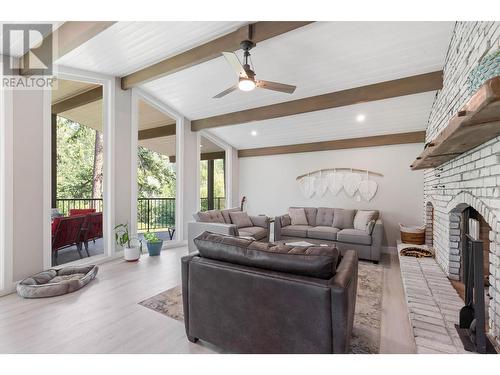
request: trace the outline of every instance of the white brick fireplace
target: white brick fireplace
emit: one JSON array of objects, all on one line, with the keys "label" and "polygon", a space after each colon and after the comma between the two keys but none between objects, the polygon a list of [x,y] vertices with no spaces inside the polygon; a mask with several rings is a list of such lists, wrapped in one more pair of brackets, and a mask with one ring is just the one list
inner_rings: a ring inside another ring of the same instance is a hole
[{"label": "white brick fireplace", "polygon": [[[489,235],[490,246],[489,263],[489,295],[492,299],[489,305],[489,334],[500,345],[500,156],[500,137],[497,137],[434,169],[427,169],[424,175],[424,203],[425,220],[429,227],[426,238],[428,244],[432,244],[436,252],[436,260],[450,279],[459,279],[461,270],[460,247],[460,215],[464,208],[472,207],[480,214],[491,228]],[[444,70],[444,81],[443,88],[436,96],[428,122],[426,141],[432,141],[471,96],[467,83],[467,78],[470,72],[484,56],[500,48],[500,22],[457,22],[447,55]]]}]

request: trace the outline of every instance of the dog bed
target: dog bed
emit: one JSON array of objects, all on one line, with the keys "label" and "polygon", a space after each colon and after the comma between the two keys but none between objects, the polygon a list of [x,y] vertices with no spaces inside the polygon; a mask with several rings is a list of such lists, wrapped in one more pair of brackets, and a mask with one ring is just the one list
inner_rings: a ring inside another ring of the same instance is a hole
[{"label": "dog bed", "polygon": [[60,269],[50,269],[31,276],[21,281],[17,286],[17,292],[19,296],[26,298],[40,298],[57,296],[73,292],[83,287],[96,277],[98,270],[98,266],[92,265],[85,267],[68,267]]}]

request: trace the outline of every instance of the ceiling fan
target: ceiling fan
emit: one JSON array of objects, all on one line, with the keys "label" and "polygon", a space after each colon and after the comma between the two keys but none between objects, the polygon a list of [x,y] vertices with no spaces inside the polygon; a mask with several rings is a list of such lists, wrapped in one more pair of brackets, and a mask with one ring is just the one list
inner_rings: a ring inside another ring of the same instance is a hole
[{"label": "ceiling fan", "polygon": [[213,97],[214,98],[221,98],[238,89],[242,91],[250,91],[256,88],[259,88],[292,94],[295,90],[297,86],[262,80],[255,80],[255,73],[249,63],[250,54],[249,50],[256,45],[248,39],[239,44],[244,51],[244,61],[243,66],[234,52],[221,52],[229,64],[231,65],[238,75],[239,79],[238,83]]}]

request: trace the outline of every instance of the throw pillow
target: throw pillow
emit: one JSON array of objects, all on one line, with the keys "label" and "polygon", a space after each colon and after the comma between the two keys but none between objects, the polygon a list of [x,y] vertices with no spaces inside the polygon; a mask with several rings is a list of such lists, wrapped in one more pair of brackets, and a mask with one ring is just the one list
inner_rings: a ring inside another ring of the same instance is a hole
[{"label": "throw pillow", "polygon": [[291,225],[291,219],[289,215],[288,214],[281,216],[281,226],[284,227]]},{"label": "throw pillow", "polygon": [[225,223],[224,218],[220,211],[218,210],[209,210],[211,211],[199,212],[197,214],[200,222],[215,223]]},{"label": "throw pillow", "polygon": [[335,208],[334,210],[333,227],[340,229],[352,229],[354,228],[353,223],[356,210]]},{"label": "throw pillow", "polygon": [[366,228],[366,233],[370,235],[372,234],[375,224],[375,220],[371,220],[368,224]]},{"label": "throw pillow", "polygon": [[334,211],[334,209],[332,208],[319,207],[317,211],[316,222],[316,226],[326,226],[331,227],[333,223]]},{"label": "throw pillow", "polygon": [[308,223],[304,208],[289,208],[289,215],[291,219],[291,225],[308,225]]},{"label": "throw pillow", "polygon": [[239,212],[242,210],[238,207],[234,207],[236,208],[232,208],[221,210],[221,213],[225,221],[225,223],[230,224],[231,224],[231,219],[229,213],[230,212]]},{"label": "throw pillow", "polygon": [[254,226],[250,218],[247,213],[248,212],[240,212],[234,211],[236,212],[229,212],[230,217],[233,224],[234,224],[239,228],[243,228],[250,227]]},{"label": "throw pillow", "polygon": [[356,229],[365,231],[369,222],[374,219],[376,212],[377,211],[369,210],[358,210],[354,218],[353,225],[354,223],[354,229]]}]

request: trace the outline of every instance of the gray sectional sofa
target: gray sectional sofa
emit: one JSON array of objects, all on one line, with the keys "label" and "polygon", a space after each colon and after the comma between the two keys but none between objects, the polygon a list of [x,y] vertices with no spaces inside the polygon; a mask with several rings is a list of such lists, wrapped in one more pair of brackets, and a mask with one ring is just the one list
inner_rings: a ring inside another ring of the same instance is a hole
[{"label": "gray sectional sofa", "polygon": [[[378,211],[374,210],[351,210],[323,207],[290,207],[289,213],[275,218],[274,227],[274,242],[283,242],[304,241],[315,244],[334,244],[343,253],[347,250],[356,250],[359,258],[373,261],[377,263],[380,259],[381,247],[384,234],[384,227]],[[301,217],[301,209],[305,214]]]},{"label": "gray sectional sofa", "polygon": [[193,215],[195,222],[188,223],[188,248],[189,252],[193,252],[197,250],[193,240],[198,236],[206,231],[214,233],[243,237],[250,237],[258,241],[265,242],[269,242],[269,231],[270,227],[269,218],[264,215],[260,215],[256,216],[248,215],[249,221],[244,219],[246,215],[242,215],[240,208],[231,208],[222,210],[212,210],[203,212],[199,212]]}]

